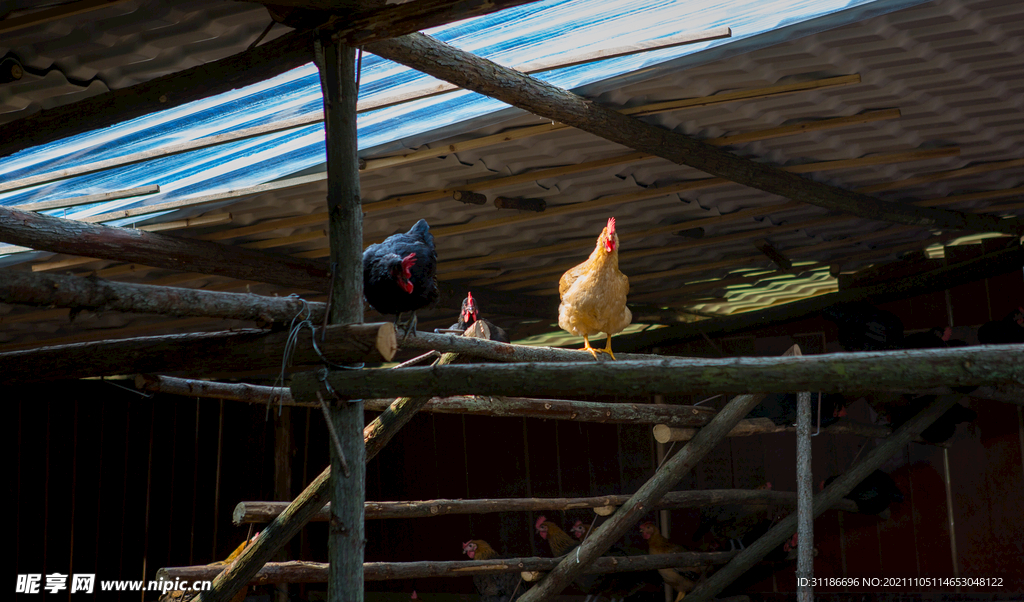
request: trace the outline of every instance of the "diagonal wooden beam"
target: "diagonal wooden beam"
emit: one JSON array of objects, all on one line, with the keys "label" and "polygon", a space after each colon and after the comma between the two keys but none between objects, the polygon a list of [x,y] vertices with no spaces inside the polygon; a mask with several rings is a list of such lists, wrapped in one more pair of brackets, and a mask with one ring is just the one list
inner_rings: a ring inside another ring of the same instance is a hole
[{"label": "diagonal wooden beam", "polygon": [[[58,107],[48,109],[0,127],[0,158],[20,150],[111,125],[259,82],[310,62],[313,57],[313,35],[311,31],[293,31],[267,43],[234,55],[129,87],[111,91]],[[423,29],[528,3],[536,0],[422,0],[416,2],[376,9],[333,19],[328,27],[339,41],[355,46],[388,37],[403,35]]]},{"label": "diagonal wooden beam", "polygon": [[646,152],[748,186],[798,201],[877,220],[956,230],[992,231],[1018,234],[1024,231],[1024,223],[1018,220],[1007,220],[932,208],[912,207],[876,199],[867,195],[835,187],[783,171],[773,166],[743,158],[696,140],[621,114],[554,86],[447,45],[422,34],[412,34],[403,37],[366,44],[366,50],[466,88],[516,106],[542,117],[558,121],[642,152]]}]

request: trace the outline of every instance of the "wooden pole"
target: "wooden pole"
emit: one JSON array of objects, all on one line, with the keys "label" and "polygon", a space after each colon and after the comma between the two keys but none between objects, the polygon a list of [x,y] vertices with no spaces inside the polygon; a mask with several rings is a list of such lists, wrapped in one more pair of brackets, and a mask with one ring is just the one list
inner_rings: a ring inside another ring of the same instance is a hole
[{"label": "wooden pole", "polygon": [[682,449],[663,464],[651,478],[610,518],[594,530],[589,537],[578,546],[575,553],[561,560],[556,568],[520,598],[520,602],[536,602],[557,595],[591,563],[602,554],[643,516],[687,473],[726,436],[729,431],[755,406],[763,400],[764,394],[736,396]]},{"label": "wooden pole", "polygon": [[591,133],[617,143],[745,185],[799,201],[868,218],[942,229],[990,231],[1020,234],[1024,229],[1024,222],[882,201],[866,195],[835,187],[786,172],[768,164],[745,159],[691,138],[613,111],[559,88],[442,43],[421,33],[372,43],[365,46],[369,51],[460,86],[516,106],[535,114]]},{"label": "wooden pole", "polygon": [[813,588],[810,580],[813,576],[813,521],[812,508],[813,486],[811,457],[812,401],[810,392],[799,392],[797,396],[797,453],[796,457],[798,534],[797,565],[796,575],[798,579],[798,602],[813,602]]},{"label": "wooden pole", "polygon": [[0,284],[0,302],[6,303],[53,307],[68,307],[74,310],[117,311],[175,316],[197,316],[265,322],[287,322],[306,310],[314,323],[322,323],[324,313],[324,304],[287,297],[273,297],[243,293],[218,292],[205,290],[123,283],[100,279],[6,270]]},{"label": "wooden pole", "polygon": [[[547,571],[553,569],[561,558],[524,557],[511,559],[366,563],[363,568],[366,581],[377,581],[437,577],[457,577],[530,571]],[[622,557],[602,557],[594,561],[584,572],[590,574],[642,571],[663,568],[726,564],[737,552],[715,552],[705,553],[685,552],[675,554],[645,555]],[[269,563],[253,576],[248,584],[259,585],[278,583],[322,583],[326,581],[330,565],[323,563],[293,561],[284,563]],[[214,580],[224,568],[215,564],[189,567],[168,567],[160,569],[157,574],[157,580],[176,580],[181,581]]]},{"label": "wooden pole", "polygon": [[[350,396],[361,398],[384,395],[420,395],[443,396],[474,393],[488,395],[525,395],[533,397],[569,396],[582,390],[593,390],[596,382],[605,394],[671,394],[689,390],[713,393],[733,393],[812,390],[828,392],[875,391],[903,391],[928,388],[935,385],[972,386],[1024,383],[1023,344],[922,350],[825,354],[803,357],[749,357],[718,359],[664,359],[655,362],[607,361],[599,363],[461,365],[425,368],[412,367],[399,371],[374,371],[335,373],[328,378],[332,386]],[[314,376],[299,374],[293,381],[292,392],[297,402],[313,401],[319,383]]]},{"label": "wooden pole", "polygon": [[[452,515],[479,514],[515,511],[562,511],[578,509],[616,507],[626,503],[631,495],[609,495],[577,498],[515,498],[464,500],[442,499],[419,501],[365,502],[365,516],[367,520],[379,519],[429,518]],[[668,493],[652,507],[659,509],[696,508],[729,504],[758,504],[796,507],[798,494],[792,492],[749,490],[724,490],[696,490]],[[236,526],[248,523],[266,523],[280,515],[288,506],[287,502],[248,501],[237,504],[233,513],[233,521]],[[855,513],[859,512],[856,503],[842,498],[833,509]],[[326,507],[311,518],[311,522],[326,522],[330,516]]]},{"label": "wooden pole", "polygon": [[[425,332],[417,332],[417,337],[409,337],[401,342],[402,349],[423,351],[432,349],[444,352],[455,352],[465,356],[500,362],[601,362],[608,358],[594,360],[590,353],[584,351],[547,347],[538,347],[509,344],[477,338]],[[615,356],[624,360],[661,360],[664,356],[649,354],[620,354]],[[491,307],[482,303],[482,307]],[[463,291],[461,297],[466,298]]]},{"label": "wooden pole", "polygon": [[131,229],[92,224],[0,206],[0,241],[39,250],[143,264],[149,266],[250,280],[306,290],[326,291],[327,274],[323,262],[289,257],[277,254],[211,242]]},{"label": "wooden pole", "polygon": [[[296,534],[328,501],[331,468],[329,465],[277,518],[264,528],[256,542],[245,549],[236,562],[214,579],[210,591],[201,593],[199,602],[226,602],[246,584],[274,554]],[[365,461],[369,462],[414,415],[428,401],[429,397],[397,398],[387,410],[375,419],[363,429],[363,439],[366,449]],[[437,361],[438,365],[450,363],[459,357],[455,354],[445,354]]]},{"label": "wooden pole", "polygon": [[[888,436],[893,432],[889,427],[882,425],[866,424],[850,421],[844,419],[826,427],[822,427],[821,432],[833,434],[846,434],[872,438],[883,438]],[[765,418],[743,419],[727,436],[732,437],[743,437],[755,435],[797,431],[796,427],[788,425],[776,425],[771,419]],[[656,442],[665,443],[677,441],[687,441],[693,438],[698,429],[694,427],[673,427],[666,423],[653,426],[653,432]]]},{"label": "wooden pole", "polygon": [[[280,369],[289,332],[244,329],[237,331],[171,335],[71,344],[0,353],[0,384],[54,380],[161,371],[185,372],[199,375],[217,372],[234,372],[258,369]],[[322,341],[316,340],[320,351],[332,362],[341,363],[390,361],[397,346],[394,326],[391,322],[329,326]],[[292,358],[292,365],[316,365],[322,362],[312,345],[312,334],[305,330],[297,339]]]},{"label": "wooden pole", "polygon": [[[692,439],[697,427],[706,424],[716,411],[705,406],[686,406],[663,404],[602,403],[557,399],[540,399],[488,396],[454,396],[443,398],[433,398],[420,410],[426,412],[535,418],[616,423],[655,423],[654,436],[659,443]],[[296,402],[288,389],[240,383],[226,383],[158,375],[140,374],[135,377],[135,386],[141,390],[185,396],[222,399],[261,404],[269,403],[303,407],[314,407]],[[893,432],[888,427],[853,422],[844,419],[822,429],[833,434],[851,434],[875,438],[884,438]],[[795,431],[794,427],[775,425],[769,418],[743,419],[728,435],[735,436]],[[980,387],[971,393],[971,398],[1024,403],[1024,391],[1011,388]],[[364,410],[384,411],[392,404],[389,399],[364,399]],[[950,388],[931,388],[922,393],[951,394]],[[649,407],[652,413],[645,413]]]},{"label": "wooden pole", "polygon": [[[961,395],[937,396],[935,401],[924,410],[905,424],[825,489],[813,497],[813,516],[818,516],[833,503],[847,494],[859,483],[957,402]],[[781,544],[795,532],[797,527],[797,516],[794,512],[779,522],[755,542],[746,548],[734,559],[687,595],[689,602],[708,602],[771,551]]]},{"label": "wooden pole", "polygon": [[[334,41],[329,33],[323,31],[315,41],[316,61],[319,71],[324,106],[328,183],[327,198],[332,279],[328,319],[331,324],[360,323],[363,318],[362,256],[362,217],[360,195],[356,106],[357,96],[356,49]],[[365,469],[365,444],[358,438],[364,421],[362,400],[333,399],[329,414],[337,437],[331,448],[331,505],[328,542],[329,556],[328,600],[332,602],[363,602],[363,588]]]}]

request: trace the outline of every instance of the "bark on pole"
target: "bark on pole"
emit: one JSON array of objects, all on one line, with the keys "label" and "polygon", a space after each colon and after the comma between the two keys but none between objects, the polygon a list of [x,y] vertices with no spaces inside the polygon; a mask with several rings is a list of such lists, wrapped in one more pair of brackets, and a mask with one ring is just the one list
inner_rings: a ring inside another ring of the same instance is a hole
[{"label": "bark on pole", "polygon": [[540,116],[586,131],[617,143],[745,185],[802,202],[871,219],[946,229],[1003,232],[1019,235],[1024,229],[1024,222],[882,201],[866,195],[835,187],[786,172],[767,164],[745,159],[695,139],[655,126],[606,108],[559,88],[417,33],[367,44],[366,49],[378,55],[473,91],[492,97]]},{"label": "bark on pole", "polygon": [[[219,372],[236,372],[260,369],[279,369],[288,340],[288,332],[257,329],[246,329],[236,331],[157,336],[70,344],[0,353],[0,384],[80,378],[110,375],[167,371],[204,375]],[[339,363],[391,361],[397,347],[394,325],[389,323],[376,323],[329,326],[322,342],[317,334],[317,347],[329,361]],[[298,335],[291,360],[294,366],[319,364],[323,361],[312,345],[312,332],[305,330]]]},{"label": "bark on pole", "polygon": [[0,242],[8,243],[45,251],[134,263],[155,267],[263,282],[302,290],[325,291],[328,282],[324,262],[297,258],[224,244],[132,229],[92,224],[0,206]]},{"label": "bark on pole", "polygon": [[[331,469],[329,465],[277,518],[264,528],[256,542],[245,549],[236,561],[213,580],[210,591],[201,593],[199,602],[226,602],[248,583],[282,546],[288,542],[329,500]],[[397,432],[401,430],[430,398],[426,397],[396,399],[387,410],[375,419],[363,429],[363,440],[366,448],[365,462],[372,460]],[[445,354],[436,362],[441,365],[457,360],[457,354]]]},{"label": "bark on pole", "polygon": [[[316,62],[319,70],[324,107],[328,180],[328,213],[332,284],[330,294],[329,321],[334,324],[363,322],[362,265],[362,217],[357,149],[356,104],[358,98],[355,49],[333,40],[329,32],[322,32],[316,41]],[[363,421],[363,405],[361,400],[341,400],[331,399],[330,417],[339,440],[331,448],[331,515],[329,523],[329,560],[328,599],[332,602],[363,602],[363,588],[365,472],[365,446],[359,436]]]},{"label": "bark on pole", "polygon": [[[509,559],[364,563],[364,573],[366,581],[376,581],[436,577],[453,577],[549,570],[558,565],[559,558],[522,557]],[[584,571],[589,574],[653,570],[657,568],[700,566],[724,564],[735,556],[736,552],[717,552],[703,553],[685,552],[674,554],[648,555],[599,558]],[[269,563],[253,576],[249,584],[254,585],[281,583],[322,583],[326,581],[330,565],[323,563],[293,561],[282,563]],[[218,564],[187,567],[168,567],[158,570],[157,579],[186,582],[214,580],[224,568]]]},{"label": "bark on pole", "polygon": [[[712,393],[736,393],[810,390],[827,392],[904,391],[941,386],[1021,385],[1024,381],[1024,344],[920,350],[824,354],[802,357],[749,357],[718,359],[663,359],[659,361],[608,361],[599,363],[501,364],[412,367],[397,371],[334,372],[329,379],[334,388],[356,398],[410,395],[444,396],[470,394],[551,397],[571,396],[581,390],[592,390],[596,381],[604,394],[674,394],[684,390]],[[293,380],[292,394],[299,403],[314,400],[318,380],[302,373]]]},{"label": "bark on pole", "polygon": [[[958,395],[937,396],[935,401],[923,411],[900,427],[895,433],[884,441],[821,492],[813,497],[813,515],[818,516],[837,500],[845,496],[859,483],[932,423],[962,397]],[[746,548],[727,565],[712,575],[687,596],[688,602],[708,602],[749,569],[767,554],[793,535],[797,527],[797,516],[794,512],[782,520],[755,542]]]},{"label": "bark on pole", "polygon": [[[812,508],[813,486],[811,455],[811,423],[812,405],[811,392],[800,392],[797,396],[797,454],[796,461],[797,483],[798,546],[797,553],[798,602],[813,602],[813,589],[809,580],[813,575],[813,521]],[[801,577],[809,581],[800,582]]]},{"label": "bark on pole", "polygon": [[[443,499],[416,501],[365,502],[365,516],[367,520],[380,519],[429,518],[451,515],[478,514],[518,511],[560,511],[621,506],[632,496],[616,494],[578,498],[512,498],[467,500]],[[751,490],[692,490],[667,493],[654,507],[660,509],[697,508],[720,505],[755,503],[788,507],[796,507],[797,494],[793,492]],[[288,502],[245,501],[236,505],[233,514],[234,525],[269,522],[281,514],[288,506]],[[855,501],[840,499],[833,508],[847,512],[858,513]],[[311,521],[324,522],[330,518],[327,507],[312,517]]]},{"label": "bark on pole", "polygon": [[112,310],[135,313],[148,313],[181,317],[194,316],[267,322],[287,322],[308,309],[310,319],[316,323],[323,322],[324,304],[287,297],[273,297],[244,293],[217,292],[194,289],[123,283],[91,277],[85,278],[61,275],[15,271],[6,271],[0,283],[0,302],[14,304],[67,308],[99,312]]}]

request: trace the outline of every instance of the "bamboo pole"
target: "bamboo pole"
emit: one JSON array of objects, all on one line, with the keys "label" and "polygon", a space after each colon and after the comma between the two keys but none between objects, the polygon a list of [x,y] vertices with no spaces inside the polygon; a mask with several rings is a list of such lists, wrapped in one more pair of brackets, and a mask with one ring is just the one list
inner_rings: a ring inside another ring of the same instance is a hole
[{"label": "bamboo pole", "polygon": [[[813,516],[818,516],[837,500],[849,493],[854,487],[932,423],[960,399],[959,395],[940,396],[924,410],[906,423],[826,488],[813,497]],[[691,602],[708,602],[773,549],[784,542],[796,531],[797,514],[790,514],[752,544],[744,549],[738,556],[687,595]]]},{"label": "bamboo pole", "polygon": [[113,310],[136,313],[149,313],[173,316],[196,316],[264,322],[286,322],[307,311],[311,320],[318,323],[323,321],[324,303],[304,302],[299,298],[273,297],[244,293],[213,292],[204,290],[124,283],[100,279],[7,270],[0,282],[0,303],[72,308],[76,311],[85,309],[98,312]]},{"label": "bamboo pole", "polygon": [[[460,365],[426,368],[414,367],[395,372],[375,370],[332,374],[328,380],[335,389],[355,398],[413,394],[439,396],[468,394],[499,395],[519,394],[534,397],[570,396],[581,390],[592,390],[596,382],[605,394],[671,394],[690,389],[710,393],[736,393],[805,390],[845,393],[871,391],[910,391],[938,386],[1024,385],[1024,362],[1019,362],[1024,344],[956,348],[856,353],[835,353],[801,357],[749,357],[718,359],[662,359],[658,361],[607,361],[599,363],[581,363]],[[292,394],[298,402],[313,400],[318,381],[302,373],[293,379]]]},{"label": "bamboo pole", "polygon": [[[184,372],[198,374],[280,368],[290,333],[286,331],[270,331],[258,329],[244,329],[235,331],[156,336],[71,344],[0,353],[0,383],[28,382],[162,371]],[[392,360],[397,346],[393,323],[361,324],[329,326],[317,344],[324,357],[335,363],[384,362]],[[292,365],[319,365],[323,361],[312,344],[311,335],[307,330],[298,337],[292,356]]]},{"label": "bamboo pole", "polygon": [[[892,434],[892,430],[888,426],[861,423],[845,420],[841,420],[826,427],[822,427],[821,432],[836,435],[853,435],[868,438],[883,438]],[[797,427],[790,425],[777,425],[769,418],[752,418],[742,420],[727,436],[732,437],[739,437],[786,432],[797,432]],[[654,426],[653,433],[655,440],[660,443],[665,443],[679,441],[689,441],[699,429],[694,427],[675,427],[662,423]],[[931,444],[919,438],[917,442],[945,447],[949,444]],[[948,393],[949,388],[941,392]]]},{"label": "bamboo pole", "polygon": [[[509,559],[364,563],[364,576],[366,581],[378,581],[438,577],[454,577],[550,570],[562,559],[556,558],[526,557]],[[668,568],[726,564],[737,552],[712,552],[706,553],[686,552],[673,554],[603,557],[598,559],[585,570],[586,574],[597,574],[653,570],[659,568]],[[326,583],[329,564],[298,561],[285,563],[268,563],[250,578],[249,585],[261,585],[277,583]],[[157,574],[157,580],[186,582],[214,580],[224,568],[218,564],[189,567],[168,567],[160,569]]]},{"label": "bamboo pole", "polygon": [[[328,502],[329,483],[332,471],[329,465],[281,514],[264,529],[254,544],[246,548],[236,561],[213,580],[210,591],[201,593],[197,602],[224,602],[230,600],[273,556],[284,545]],[[386,411],[376,418],[363,429],[363,440],[366,448],[365,461],[371,461],[399,430],[404,427],[427,401],[429,397],[397,398]],[[437,365],[443,365],[457,360],[459,355],[448,353],[437,360]]]},{"label": "bamboo pole", "polygon": [[454,48],[422,34],[411,34],[402,37],[370,43],[366,48],[377,55],[396,61],[479,93],[493,97],[543,117],[566,124],[638,150],[656,155],[738,183],[799,201],[872,219],[958,230],[992,231],[1019,234],[1024,231],[1022,220],[1003,220],[953,211],[916,207],[885,201],[790,174],[769,165],[742,158],[690,138],[618,113],[551,85]]},{"label": "bamboo pole", "polygon": [[[517,511],[562,511],[580,509],[616,508],[626,503],[631,496],[625,494],[574,498],[511,498],[464,500],[442,499],[418,501],[365,502],[365,515],[367,520],[417,518],[428,518],[453,515],[478,514]],[[718,490],[694,490],[669,493],[651,507],[659,509],[697,508],[730,504],[748,504],[753,503],[786,507],[796,507],[798,495],[794,492],[722,489]],[[289,504],[285,502],[247,501],[238,503],[232,513],[235,526],[248,523],[266,523],[280,515]],[[843,498],[832,507],[837,510],[854,513],[859,511],[855,502]],[[330,517],[326,507],[311,518],[310,522],[326,522]],[[888,516],[878,515],[884,520]]]}]

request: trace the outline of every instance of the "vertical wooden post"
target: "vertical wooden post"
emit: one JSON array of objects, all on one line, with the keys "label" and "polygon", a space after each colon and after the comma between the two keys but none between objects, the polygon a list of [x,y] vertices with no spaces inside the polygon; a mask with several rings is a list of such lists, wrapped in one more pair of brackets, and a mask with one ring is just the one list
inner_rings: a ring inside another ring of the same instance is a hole
[{"label": "vertical wooden post", "polygon": [[[292,437],[292,407],[282,407],[280,416],[276,416],[275,425],[274,472],[274,499],[288,501],[292,499],[292,473],[291,466],[293,442]],[[289,598],[288,593],[288,583],[275,584],[273,599],[276,602],[287,602]],[[277,553],[277,560],[282,563],[293,558],[289,553],[289,546],[285,546]]]},{"label": "vertical wooden post", "polygon": [[797,475],[798,557],[796,576],[798,585],[797,590],[798,602],[813,602],[813,590],[810,580],[813,575],[813,485],[811,456],[812,404],[810,392],[799,392],[797,399],[797,445],[796,468]]},{"label": "vertical wooden post", "polygon": [[[362,222],[357,151],[356,105],[358,93],[356,82],[355,49],[336,42],[327,32],[316,40],[316,55],[324,101],[328,180],[329,233],[333,281],[329,319],[330,323],[356,323],[363,321],[362,266]],[[332,401],[331,417],[345,458],[339,458],[337,446],[331,445],[331,512],[329,528],[329,550],[328,599],[332,602],[363,602],[363,588],[365,469],[365,446],[363,440],[363,401],[342,402]],[[348,470],[341,470],[342,462],[347,462]]]}]

